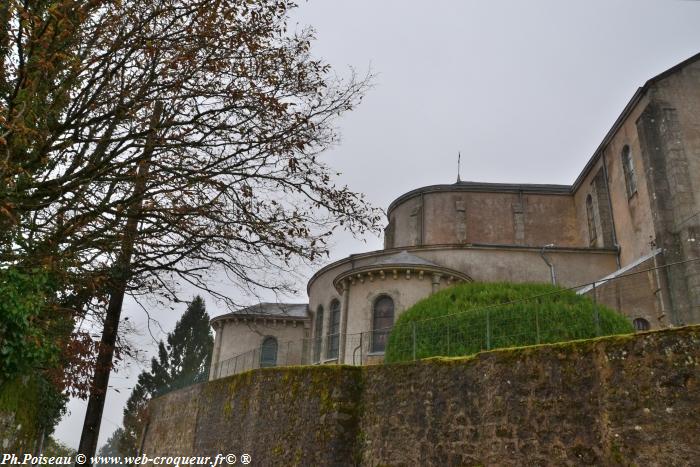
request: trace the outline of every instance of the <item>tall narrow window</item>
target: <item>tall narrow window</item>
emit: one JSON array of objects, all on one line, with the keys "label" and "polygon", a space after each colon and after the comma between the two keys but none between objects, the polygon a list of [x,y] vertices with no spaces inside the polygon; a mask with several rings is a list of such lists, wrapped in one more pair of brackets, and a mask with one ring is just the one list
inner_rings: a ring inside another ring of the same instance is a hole
[{"label": "tall narrow window", "polygon": [[315,326],[314,355],[314,361],[316,362],[320,361],[322,343],[323,333],[323,325],[324,313],[323,306],[319,305],[317,309],[316,316]]},{"label": "tall narrow window", "polygon": [[373,330],[371,348],[372,352],[384,352],[386,347],[388,336],[394,321],[394,302],[389,296],[383,295],[376,300],[373,307]]},{"label": "tall narrow window", "polygon": [[625,179],[627,195],[629,199],[637,190],[635,173],[633,161],[631,151],[629,145],[624,145],[621,155],[621,161]]},{"label": "tall narrow window", "polygon": [[588,226],[589,234],[589,245],[593,247],[596,243],[597,237],[596,222],[592,196],[589,194],[586,199],[586,209]]},{"label": "tall narrow window", "polygon": [[273,337],[269,336],[263,340],[261,347],[260,358],[260,367],[273,367],[277,365],[277,358],[278,346],[277,339]]},{"label": "tall narrow window", "polygon": [[331,359],[333,358],[337,358],[339,353],[340,321],[340,302],[335,298],[330,305],[330,318],[328,332],[328,341],[327,358]]}]

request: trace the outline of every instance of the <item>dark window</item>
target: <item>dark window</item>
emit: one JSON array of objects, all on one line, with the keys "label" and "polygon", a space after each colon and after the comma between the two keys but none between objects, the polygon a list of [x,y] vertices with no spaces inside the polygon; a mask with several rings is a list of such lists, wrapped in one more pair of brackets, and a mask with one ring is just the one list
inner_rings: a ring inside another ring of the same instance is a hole
[{"label": "dark window", "polygon": [[628,198],[632,196],[637,191],[636,184],[636,180],[634,166],[631,151],[628,145],[624,145],[621,155],[621,160],[626,186],[626,190]]},{"label": "dark window", "polygon": [[646,319],[642,318],[637,318],[633,320],[633,325],[636,331],[645,331],[650,329],[650,324]]},{"label": "dark window", "polygon": [[316,362],[320,361],[321,351],[323,332],[323,315],[324,313],[323,306],[319,305],[317,309],[316,316],[315,326],[314,355],[314,361]]},{"label": "dark window", "polygon": [[597,238],[596,222],[592,196],[589,194],[586,199],[586,209],[588,226],[589,234],[589,245],[593,246],[596,242]]},{"label": "dark window", "polygon": [[373,309],[373,331],[371,348],[372,352],[384,352],[389,334],[394,321],[394,301],[388,296],[385,295],[380,297],[375,301]]},{"label": "dark window", "polygon": [[262,343],[260,355],[260,366],[264,368],[265,367],[272,367],[276,366],[277,362],[277,356],[278,346],[277,339],[273,337],[266,337]]},{"label": "dark window", "polygon": [[340,311],[340,302],[334,299],[330,305],[330,319],[328,331],[328,341],[327,358],[337,358],[339,353]]}]

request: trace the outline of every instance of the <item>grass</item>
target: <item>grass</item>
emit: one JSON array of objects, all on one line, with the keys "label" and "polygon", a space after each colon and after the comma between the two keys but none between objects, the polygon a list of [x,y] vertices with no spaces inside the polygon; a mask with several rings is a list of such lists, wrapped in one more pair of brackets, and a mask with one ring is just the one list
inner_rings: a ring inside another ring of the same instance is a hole
[{"label": "grass", "polygon": [[474,283],[465,283],[446,289],[418,302],[400,316],[389,337],[385,355],[385,362],[397,362],[436,356],[465,356],[491,349],[570,341],[608,335],[632,333],[634,329],[627,318],[614,310],[594,303],[591,299],[576,294],[572,291],[544,284]]}]

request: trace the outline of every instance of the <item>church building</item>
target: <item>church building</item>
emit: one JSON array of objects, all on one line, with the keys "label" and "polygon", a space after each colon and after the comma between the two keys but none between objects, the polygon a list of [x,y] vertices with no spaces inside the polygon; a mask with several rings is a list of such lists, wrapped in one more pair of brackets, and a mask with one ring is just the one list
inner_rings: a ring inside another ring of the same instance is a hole
[{"label": "church building", "polygon": [[571,288],[601,280],[598,288],[591,285],[578,290],[627,315],[639,331],[700,322],[700,260],[700,217],[700,53],[653,78],[637,90],[572,185],[461,182],[417,188],[396,198],[388,207],[383,249],[351,256],[323,267],[307,282],[309,304],[262,304],[216,317],[211,322],[216,334],[211,379],[247,369],[293,363],[357,363],[358,348],[369,360],[382,361],[388,330],[405,309],[427,296],[459,282],[543,282]]}]

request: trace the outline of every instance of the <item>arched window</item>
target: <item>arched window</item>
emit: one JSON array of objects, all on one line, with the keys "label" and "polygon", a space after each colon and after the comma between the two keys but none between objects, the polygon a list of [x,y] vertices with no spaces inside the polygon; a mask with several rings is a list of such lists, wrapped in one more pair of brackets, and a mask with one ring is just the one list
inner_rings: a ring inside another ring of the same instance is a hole
[{"label": "arched window", "polygon": [[646,319],[642,318],[635,318],[633,321],[633,325],[636,331],[646,331],[650,329],[650,324]]},{"label": "arched window", "polygon": [[328,330],[328,341],[327,358],[331,359],[333,358],[337,358],[339,353],[340,321],[340,302],[335,298],[330,305],[330,318]]},{"label": "arched window", "polygon": [[277,339],[271,336],[269,336],[264,338],[261,346],[260,359],[260,367],[273,367],[277,365],[277,358],[278,346]]},{"label": "arched window", "polygon": [[622,150],[621,155],[621,162],[624,174],[625,181],[626,185],[626,191],[629,199],[637,190],[635,173],[633,161],[631,151],[629,146],[625,145]]},{"label": "arched window", "polygon": [[382,295],[375,302],[373,308],[373,330],[371,348],[372,352],[384,352],[389,334],[394,321],[394,303],[390,296]]},{"label": "arched window", "polygon": [[315,320],[315,327],[314,331],[315,335],[314,346],[314,362],[319,362],[320,361],[322,341],[323,335],[323,325],[324,313],[323,306],[319,305],[317,309]]},{"label": "arched window", "polygon": [[586,199],[586,209],[588,226],[589,234],[589,245],[592,246],[596,244],[597,239],[597,235],[595,213],[592,196],[589,194]]}]

